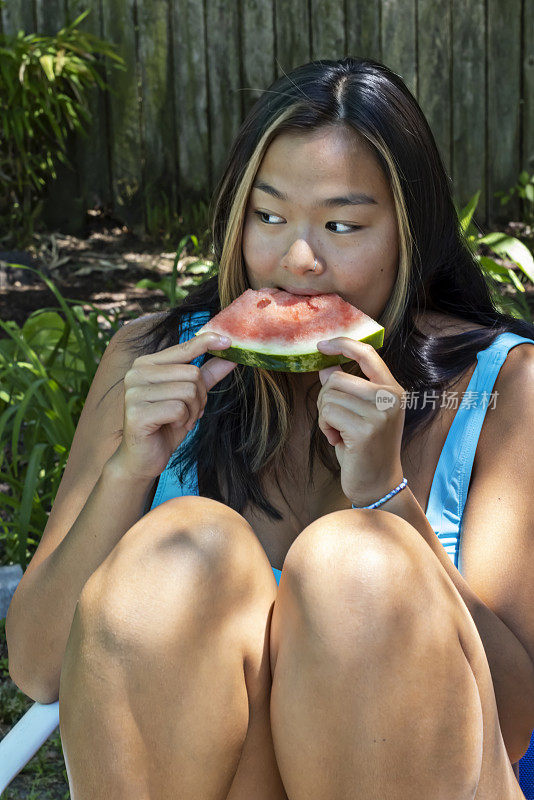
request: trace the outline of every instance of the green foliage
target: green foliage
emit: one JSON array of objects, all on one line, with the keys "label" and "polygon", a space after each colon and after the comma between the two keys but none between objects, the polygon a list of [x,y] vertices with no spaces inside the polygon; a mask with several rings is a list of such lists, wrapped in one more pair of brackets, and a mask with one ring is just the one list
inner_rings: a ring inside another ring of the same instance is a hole
[{"label": "green foliage", "polygon": [[[28,267],[20,267],[36,272],[56,296],[63,314],[58,309],[44,308],[32,313],[21,328],[13,321],[0,322],[7,338],[0,339],[0,482],[8,485],[9,490],[0,493],[0,564],[19,563],[24,571],[41,537],[66,464],[76,426],[99,361],[111,336],[119,327],[118,312],[108,315],[92,306],[88,315],[75,300],[65,300],[52,282],[38,271]],[[103,330],[97,319],[99,315],[105,318],[108,328]]]},{"label": "green foliage", "polygon": [[173,209],[167,193],[160,191],[151,186],[146,189],[145,196],[146,230],[149,237],[161,243],[166,247],[171,247],[191,230],[199,231],[199,248],[201,252],[207,252],[211,235],[209,223],[209,204],[202,200],[188,204],[180,213]]},{"label": "green foliage", "polygon": [[121,67],[123,62],[111,45],[77,27],[87,15],[88,10],[52,37],[30,34],[0,35],[0,178],[3,190],[0,197],[0,241],[8,245],[25,246],[29,241],[42,206],[41,196],[47,182],[56,178],[57,162],[67,163],[68,132],[84,133],[91,120],[88,100],[90,92],[94,87],[107,88],[100,72],[103,58],[110,59],[110,65]]},{"label": "green foliage", "polygon": [[[92,310],[87,315],[78,301],[65,299],[52,281],[33,268],[13,265],[36,273],[55,295],[60,308],[44,308],[32,313],[21,328],[14,321],[0,322],[0,326],[8,337],[0,339],[0,483],[7,484],[8,490],[0,493],[0,564],[19,563],[24,571],[39,542],[62,477],[80,414],[99,362],[109,341],[119,326],[118,312],[107,314],[88,303]],[[213,263],[201,257],[197,236],[186,236],[180,242],[173,266],[173,273],[159,282],[142,281],[137,285],[164,291],[172,308],[190,291],[177,286],[178,263],[190,243],[198,259],[189,263],[181,277],[191,288],[216,273]]]},{"label": "green foliage", "polygon": [[501,198],[501,206],[507,205],[515,194],[524,201],[525,217],[524,221],[530,224],[534,223],[534,173],[529,176],[528,172],[525,170],[520,173],[518,180],[515,185],[506,192],[496,192],[495,196]]},{"label": "green foliage", "polygon": [[136,287],[163,291],[169,301],[169,307],[173,308],[188,295],[188,289],[183,287],[190,285],[194,286],[212,277],[217,272],[217,268],[212,261],[200,257],[195,261],[188,264],[184,272],[186,278],[182,286],[177,286],[179,262],[189,241],[194,245],[194,255],[199,255],[202,251],[196,236],[192,235],[184,237],[180,242],[174,260],[172,274],[164,277],[158,281],[143,279],[137,283]]},{"label": "green foliage", "polygon": [[[462,210],[457,210],[462,230],[468,245],[480,265],[487,282],[497,308],[502,313],[507,313],[517,318],[534,323],[534,319],[525,298],[525,286],[516,274],[516,270],[499,263],[492,258],[481,253],[481,246],[485,245],[497,255],[508,259],[518,266],[524,275],[524,281],[534,282],[534,260],[531,252],[520,240],[497,231],[482,236],[472,221],[480,195],[479,190]],[[512,285],[515,290],[515,296],[505,295],[498,286],[504,284]]]}]

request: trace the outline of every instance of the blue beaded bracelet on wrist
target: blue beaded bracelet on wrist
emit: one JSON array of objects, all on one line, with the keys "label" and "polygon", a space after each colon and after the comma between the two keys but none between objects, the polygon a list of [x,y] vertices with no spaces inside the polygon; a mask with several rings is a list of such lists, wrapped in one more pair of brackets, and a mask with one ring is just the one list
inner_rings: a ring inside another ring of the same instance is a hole
[{"label": "blue beaded bracelet on wrist", "polygon": [[363,507],[357,507],[352,503],[352,508],[357,510],[366,509],[373,509],[381,505],[395,495],[404,488],[407,484],[407,478],[403,478],[402,482],[385,496],[370,505]]}]

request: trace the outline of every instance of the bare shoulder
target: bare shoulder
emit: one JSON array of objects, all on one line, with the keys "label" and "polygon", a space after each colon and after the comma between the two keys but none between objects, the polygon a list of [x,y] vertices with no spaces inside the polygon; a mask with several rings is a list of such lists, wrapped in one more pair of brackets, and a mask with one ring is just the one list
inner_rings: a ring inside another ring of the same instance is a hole
[{"label": "bare shoulder", "polygon": [[534,607],[532,601],[532,575],[534,568],[534,536],[532,526],[534,511],[534,461],[531,450],[531,443],[534,437],[534,347],[529,343],[521,343],[510,349],[494,384],[495,403],[488,406],[478,441],[462,523],[461,554],[462,574],[475,593],[513,632],[534,661]]},{"label": "bare shoulder", "polygon": [[122,350],[134,352],[134,348],[128,346],[130,342],[134,338],[142,341],[143,334],[147,334],[153,327],[158,322],[166,316],[166,312],[153,312],[134,319],[129,320],[118,329],[111,339],[108,346],[111,345]]},{"label": "bare shoulder", "polygon": [[523,342],[512,347],[508,353],[499,375],[505,374],[508,380],[515,382],[518,380],[523,381],[532,388],[532,383],[534,380],[534,341],[530,342]]}]

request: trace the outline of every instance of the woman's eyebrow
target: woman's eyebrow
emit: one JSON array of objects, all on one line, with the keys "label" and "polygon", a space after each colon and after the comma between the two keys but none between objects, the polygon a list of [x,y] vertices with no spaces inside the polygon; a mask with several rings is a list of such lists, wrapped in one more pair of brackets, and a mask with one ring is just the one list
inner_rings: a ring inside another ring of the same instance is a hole
[{"label": "woman's eyebrow", "polygon": [[[317,201],[313,206],[315,208],[329,208],[352,205],[373,204],[379,204],[374,198],[365,193],[350,193],[346,195],[333,197]],[[252,187],[264,192],[284,202],[288,202],[288,196],[271,185],[259,179],[254,182]]]}]

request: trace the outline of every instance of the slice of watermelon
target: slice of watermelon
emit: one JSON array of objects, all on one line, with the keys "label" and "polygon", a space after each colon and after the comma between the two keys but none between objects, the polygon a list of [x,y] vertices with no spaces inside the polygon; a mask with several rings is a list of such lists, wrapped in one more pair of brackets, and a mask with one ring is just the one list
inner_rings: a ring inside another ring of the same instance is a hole
[{"label": "slice of watermelon", "polygon": [[383,346],[384,328],[363,312],[333,293],[310,296],[300,296],[273,288],[263,288],[258,290],[249,289],[213,318],[196,333],[212,332],[228,335],[233,343],[227,350],[207,351],[212,355],[238,363],[273,370],[289,372],[307,372],[316,371],[352,360],[342,355],[327,355],[318,351],[316,345],[320,340],[343,336],[370,343],[376,348]]}]

